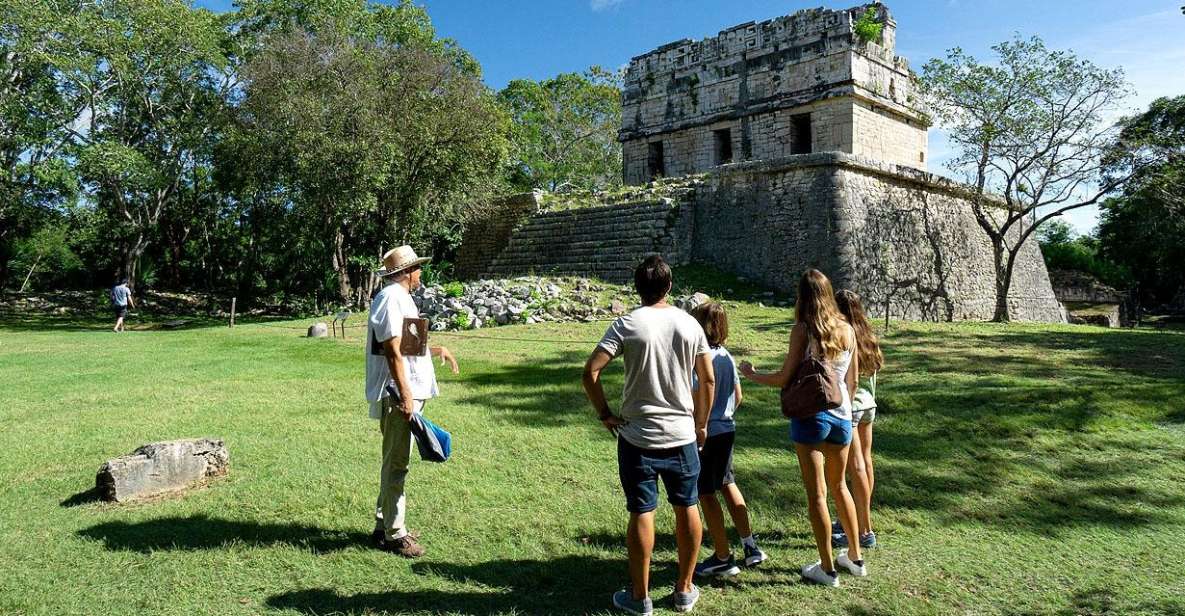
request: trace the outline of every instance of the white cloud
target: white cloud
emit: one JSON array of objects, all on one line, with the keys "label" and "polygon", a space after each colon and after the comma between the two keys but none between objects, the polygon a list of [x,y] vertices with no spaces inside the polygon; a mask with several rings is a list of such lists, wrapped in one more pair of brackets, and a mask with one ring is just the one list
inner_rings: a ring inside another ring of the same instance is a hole
[{"label": "white cloud", "polygon": [[611,9],[621,4],[625,0],[590,0],[590,8],[595,12],[599,12]]}]

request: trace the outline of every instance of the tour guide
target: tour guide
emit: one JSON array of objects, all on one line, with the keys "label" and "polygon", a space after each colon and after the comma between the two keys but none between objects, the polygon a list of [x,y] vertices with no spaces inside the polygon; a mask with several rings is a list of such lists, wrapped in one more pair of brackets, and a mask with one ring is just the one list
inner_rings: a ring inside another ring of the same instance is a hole
[{"label": "tour guide", "polygon": [[[604,426],[617,436],[619,473],[630,517],[627,538],[631,587],[613,594],[613,605],[638,616],[650,616],[654,605],[648,594],[650,559],[654,543],[654,521],[657,504],[657,479],[661,477],[675,513],[679,571],[672,600],[675,611],[690,612],[699,598],[699,590],[691,583],[702,537],[697,490],[700,468],[697,444],[703,444],[714,394],[715,379],[709,345],[702,327],[692,316],[666,302],[672,283],[671,268],[657,255],[645,259],[635,272],[635,287],[644,305],[614,321],[585,365],[583,385]],[[602,370],[618,355],[624,358],[625,382],[620,416],[614,415],[607,403],[600,379]],[[701,386],[692,394],[693,370]]]},{"label": "tour guide", "polygon": [[[431,347],[429,355],[406,356],[399,352],[404,319],[419,318],[419,313],[410,292],[420,286],[422,264],[430,259],[418,258],[411,246],[400,246],[382,255],[383,268],[376,273],[385,283],[371,302],[368,324],[366,367],[366,394],[370,407],[370,417],[379,420],[383,438],[380,489],[376,507],[376,523],[372,538],[378,548],[412,558],[423,556],[424,550],[405,526],[406,506],[404,488],[410,457],[412,439],[409,423],[413,413],[422,411],[426,400],[439,394],[431,355],[448,362],[453,373],[459,372],[456,361],[446,347]],[[393,398],[388,391],[397,392]]]}]

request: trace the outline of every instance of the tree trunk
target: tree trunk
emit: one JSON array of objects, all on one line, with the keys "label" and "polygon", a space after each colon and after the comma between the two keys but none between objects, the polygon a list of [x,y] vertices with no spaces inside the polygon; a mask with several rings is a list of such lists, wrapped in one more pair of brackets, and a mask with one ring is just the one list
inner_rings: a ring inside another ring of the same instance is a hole
[{"label": "tree trunk", "polygon": [[137,265],[140,258],[149,243],[142,234],[137,238],[135,243],[125,250],[123,269],[123,273],[128,278],[129,287],[136,289],[136,283]]},{"label": "tree trunk", "polygon": [[1001,240],[999,244],[994,246],[994,260],[996,275],[996,302],[995,313],[993,317],[993,322],[1011,322],[1011,317],[1008,298],[1017,255],[1021,247],[1019,246],[1010,251],[1005,251]]},{"label": "tree trunk", "polygon": [[348,261],[345,254],[344,247],[344,235],[340,228],[335,229],[334,244],[334,249],[332,255],[332,264],[334,269],[337,274],[339,287],[338,292],[343,304],[348,305],[352,302],[350,281],[348,270]]},{"label": "tree trunk", "polygon": [[18,292],[19,293],[24,293],[27,285],[31,277],[40,261],[41,255],[39,254],[32,265],[23,282]]}]

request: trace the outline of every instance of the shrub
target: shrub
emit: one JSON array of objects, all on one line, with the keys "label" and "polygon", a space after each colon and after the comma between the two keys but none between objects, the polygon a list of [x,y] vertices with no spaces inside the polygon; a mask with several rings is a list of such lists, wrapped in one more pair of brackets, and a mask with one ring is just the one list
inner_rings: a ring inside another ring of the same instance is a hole
[{"label": "shrub", "polygon": [[464,287],[462,283],[455,281],[444,283],[443,288],[448,297],[457,298],[464,296]]},{"label": "shrub", "polygon": [[883,24],[878,21],[877,11],[873,8],[869,7],[854,24],[853,29],[855,33],[860,39],[866,43],[880,41],[883,30]]}]

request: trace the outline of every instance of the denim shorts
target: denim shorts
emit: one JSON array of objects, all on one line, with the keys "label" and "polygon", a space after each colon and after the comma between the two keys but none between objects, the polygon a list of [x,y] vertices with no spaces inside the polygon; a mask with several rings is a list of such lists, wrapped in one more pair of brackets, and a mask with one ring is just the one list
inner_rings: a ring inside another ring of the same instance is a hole
[{"label": "denim shorts", "polygon": [[633,513],[646,513],[657,509],[657,479],[661,477],[667,493],[667,499],[672,505],[689,507],[699,503],[697,484],[700,472],[700,460],[697,446],[695,442],[682,446],[665,449],[645,449],[637,447],[619,436],[618,441],[618,454],[619,472],[628,510]]},{"label": "denim shorts", "polygon": [[851,420],[839,418],[832,414],[825,411],[821,411],[813,416],[800,419],[796,418],[790,420],[790,434],[792,442],[810,445],[818,444],[824,442],[840,445],[846,445],[850,443],[852,438],[852,424]]}]

